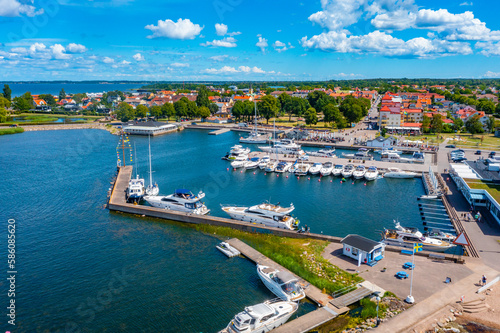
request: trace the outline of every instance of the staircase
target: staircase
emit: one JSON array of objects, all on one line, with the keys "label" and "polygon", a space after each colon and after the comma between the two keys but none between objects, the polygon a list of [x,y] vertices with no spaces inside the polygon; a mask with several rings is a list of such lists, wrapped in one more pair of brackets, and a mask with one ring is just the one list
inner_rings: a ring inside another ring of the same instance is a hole
[{"label": "staircase", "polygon": [[488,310],[489,306],[485,301],[485,299],[479,299],[471,301],[461,304],[463,311],[463,312],[472,313],[477,313],[482,312]]}]

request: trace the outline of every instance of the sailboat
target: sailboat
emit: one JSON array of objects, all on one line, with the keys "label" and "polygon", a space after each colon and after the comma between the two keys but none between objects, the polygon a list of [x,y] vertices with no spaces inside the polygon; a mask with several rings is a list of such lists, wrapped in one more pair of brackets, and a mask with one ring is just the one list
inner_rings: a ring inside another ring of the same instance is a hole
[{"label": "sailboat", "polygon": [[240,137],[239,141],[240,143],[253,144],[262,144],[267,142],[267,136],[264,134],[259,134],[257,130],[257,109],[255,99],[254,101],[254,107],[255,111],[254,122],[254,127],[252,131],[250,132],[249,136],[245,138],[241,137]]},{"label": "sailboat", "polygon": [[149,184],[146,189],[145,191],[147,196],[155,196],[159,194],[159,187],[157,183],[155,182],[153,185],[152,174],[152,170],[151,151],[150,136],[148,136],[149,142]]}]

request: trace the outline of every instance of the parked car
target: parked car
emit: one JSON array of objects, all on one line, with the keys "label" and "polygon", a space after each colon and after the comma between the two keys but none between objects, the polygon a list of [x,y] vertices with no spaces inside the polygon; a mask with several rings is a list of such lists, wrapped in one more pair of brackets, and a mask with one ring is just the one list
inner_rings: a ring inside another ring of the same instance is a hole
[{"label": "parked car", "polygon": [[481,150],[477,150],[475,153],[475,155],[481,155]]},{"label": "parked car", "polygon": [[455,163],[459,163],[467,160],[467,158],[463,157],[458,157],[451,160]]},{"label": "parked car", "polygon": [[489,153],[489,157],[491,158],[495,156],[497,154],[495,153],[497,152],[493,151]]},{"label": "parked car", "polygon": [[18,125],[17,124],[13,124],[8,127],[18,127]]},{"label": "parked car", "polygon": [[448,145],[446,145],[445,148],[456,148],[456,146],[452,144]]}]

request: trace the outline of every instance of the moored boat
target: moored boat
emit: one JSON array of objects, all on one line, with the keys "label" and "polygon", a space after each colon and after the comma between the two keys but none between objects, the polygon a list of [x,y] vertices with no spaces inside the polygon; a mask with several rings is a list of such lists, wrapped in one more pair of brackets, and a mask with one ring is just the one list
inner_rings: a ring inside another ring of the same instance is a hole
[{"label": "moored boat", "polygon": [[342,173],[344,166],[339,164],[337,166],[336,164],[332,171],[332,175],[335,176],[340,176]]},{"label": "moored boat", "polygon": [[229,257],[233,257],[237,256],[241,254],[238,250],[233,247],[226,242],[222,242],[217,245],[216,244],[216,248],[227,256]]},{"label": "moored boat", "polygon": [[333,168],[333,163],[331,162],[326,162],[325,164],[324,162],[320,171],[320,174],[323,176],[330,176],[328,175],[332,174]]},{"label": "moored boat", "polygon": [[316,175],[319,174],[322,168],[322,163],[315,163],[309,168],[308,172],[312,175]]},{"label": "moored boat", "polygon": [[358,165],[354,171],[353,170],[352,177],[355,179],[360,179],[364,178],[365,172],[366,174],[366,169],[364,165]]},{"label": "moored boat", "polygon": [[285,301],[298,301],[305,298],[305,293],[303,289],[299,284],[298,280],[295,276],[290,273],[286,271],[281,271],[277,269],[257,264],[257,272],[259,276],[262,281],[270,291],[280,298]]},{"label": "moored boat", "polygon": [[443,252],[452,247],[450,243],[436,239],[424,236],[418,229],[414,228],[406,228],[401,226],[399,222],[395,222],[395,229],[384,229],[382,242],[388,245],[396,246],[413,249],[414,244],[417,243],[422,244],[422,249],[424,250],[438,252]]},{"label": "moored boat", "polygon": [[341,173],[344,178],[348,178],[351,177],[354,171],[354,165],[352,164],[348,164],[344,166],[341,172]]},{"label": "moored boat", "polygon": [[384,172],[384,178],[393,178],[406,179],[413,178],[417,176],[417,173],[413,172],[405,171],[403,171],[398,168],[388,168],[388,170],[385,174]]},{"label": "moored boat", "polygon": [[374,166],[370,166],[367,170],[364,176],[366,180],[370,181],[375,180],[378,176],[379,173],[378,172],[377,168]]},{"label": "moored boat", "polygon": [[234,219],[254,223],[263,224],[270,227],[274,227],[292,230],[297,229],[299,221],[292,217],[290,214],[295,208],[293,204],[288,207],[283,207],[265,202],[264,203],[250,207],[227,205],[222,205],[222,210]]},{"label": "moored boat", "polygon": [[200,201],[205,197],[204,193],[200,191],[196,196],[191,191],[184,189],[177,189],[173,194],[166,196],[145,196],[144,200],[154,207],[194,214],[201,215],[208,214],[210,210],[206,206],[206,205]]}]

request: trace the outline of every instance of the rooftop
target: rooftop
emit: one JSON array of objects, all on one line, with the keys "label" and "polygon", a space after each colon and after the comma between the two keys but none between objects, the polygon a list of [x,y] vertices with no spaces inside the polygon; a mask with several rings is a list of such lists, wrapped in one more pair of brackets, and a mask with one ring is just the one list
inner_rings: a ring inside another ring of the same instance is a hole
[{"label": "rooftop", "polygon": [[370,252],[381,245],[381,243],[358,235],[352,234],[350,234],[341,240],[341,243],[349,245],[361,250],[369,253]]},{"label": "rooftop", "polygon": [[493,182],[480,179],[464,179],[468,186],[472,189],[486,190],[496,201],[500,203],[500,184],[498,183],[493,183]]}]

